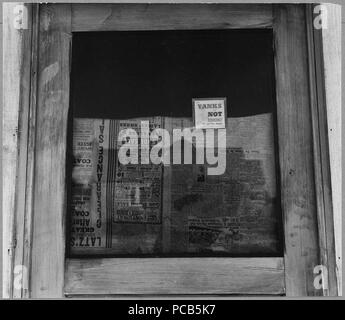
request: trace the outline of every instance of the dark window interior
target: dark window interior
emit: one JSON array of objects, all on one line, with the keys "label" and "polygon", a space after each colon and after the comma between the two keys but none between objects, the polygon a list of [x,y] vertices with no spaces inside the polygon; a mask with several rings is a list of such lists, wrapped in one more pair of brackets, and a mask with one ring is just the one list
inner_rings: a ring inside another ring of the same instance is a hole
[{"label": "dark window interior", "polygon": [[123,119],[135,117],[159,116],[192,117],[192,98],[228,97],[228,117],[239,117],[270,112],[274,112],[274,75],[272,30],[203,30],[185,31],[89,32],[73,34],[72,81],[72,99],[75,117],[115,119]]},{"label": "dark window interior", "polygon": [[[101,119],[111,119],[109,132],[116,136],[116,126],[120,126],[120,120],[136,119],[145,117],[178,118],[192,120],[192,98],[226,97],[228,122],[236,124],[239,117],[263,116],[269,119],[267,132],[272,132],[276,144],[275,98],[273,40],[272,29],[251,30],[213,30],[86,32],[73,34],[71,85],[71,119]],[[156,223],[120,223],[112,221],[113,212],[107,213],[106,224],[107,243],[105,247],[73,253],[78,256],[144,256],[279,256],[283,255],[282,233],[277,146],[272,144],[272,155],[267,166],[266,160],[247,159],[246,150],[240,146],[229,148],[228,159],[231,166],[222,177],[204,177],[203,168],[190,166],[184,171],[179,166],[172,166],[169,175],[183,188],[187,180],[192,181],[191,188],[197,190],[216,188],[221,184],[224,194],[231,195],[226,208],[219,202],[216,211],[209,200],[212,196],[186,192],[172,199],[173,217],[191,214],[191,218],[172,220],[169,249],[164,251],[164,233],[167,229],[160,220]],[[236,230],[223,235],[214,225],[210,227],[193,224],[198,212],[204,212],[200,219],[204,219],[206,215],[218,215],[219,221],[224,217],[233,219],[242,212],[248,212],[265,200],[263,216],[247,214]],[[73,211],[73,222],[69,219],[68,224],[84,223],[88,219],[75,215],[73,192],[80,192],[89,198],[94,187],[90,183],[85,187],[72,181],[68,183],[69,210]],[[211,241],[228,241],[229,236],[234,243],[227,252],[209,250]],[[73,154],[72,147],[73,128],[70,120],[68,170],[72,171]],[[275,173],[270,181],[276,184],[276,190],[268,197],[266,174],[270,171]],[[250,189],[246,196],[252,201],[247,210],[239,198],[244,188]],[[239,170],[246,170],[248,183],[237,182]],[[114,182],[111,197],[121,192],[120,182]],[[241,229],[250,239],[244,245],[239,235]],[[136,242],[148,243],[151,247],[135,249]],[[185,249],[188,241],[193,242],[193,253]],[[109,151],[108,158],[116,161],[116,151]],[[185,227],[191,220],[190,235],[185,235]],[[81,244],[73,239],[74,249],[80,250]],[[114,181],[119,173],[118,165],[113,173]],[[259,193],[266,199],[255,200]],[[256,243],[256,235],[264,240]],[[159,180],[163,195],[163,182]],[[254,225],[251,219],[258,219]],[[128,246],[135,248],[127,251]]]}]

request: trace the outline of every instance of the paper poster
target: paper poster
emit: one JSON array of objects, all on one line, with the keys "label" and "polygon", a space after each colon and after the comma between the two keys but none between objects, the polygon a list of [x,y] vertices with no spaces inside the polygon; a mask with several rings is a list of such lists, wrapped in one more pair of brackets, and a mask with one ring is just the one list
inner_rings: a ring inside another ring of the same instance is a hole
[{"label": "paper poster", "polygon": [[226,122],[226,98],[215,98],[213,99],[193,99],[193,105],[194,125],[196,129],[220,129],[225,128]]},{"label": "paper poster", "polygon": [[[141,162],[145,145],[150,147],[145,151],[151,152],[154,142],[143,133],[146,129],[150,133],[157,128],[165,128],[172,138],[174,129],[193,128],[193,120],[189,118],[150,118],[148,122],[143,119],[117,120],[87,119],[75,119],[73,146],[74,160],[72,178],[70,245],[71,252],[75,254],[114,254],[118,255],[167,254],[211,255],[216,254],[276,254],[279,247],[278,227],[280,214],[276,180],[276,161],[274,147],[273,114],[262,114],[254,116],[237,118],[227,118],[226,131],[226,167],[224,172],[218,175],[208,175],[208,164],[185,163],[166,165]],[[118,152],[124,142],[118,141],[119,132],[124,129],[132,129],[130,136],[134,138],[138,160],[138,164],[123,164],[119,162]],[[171,145],[171,159],[174,158],[173,150],[179,151],[179,158],[184,159],[186,140],[183,148],[179,149]],[[191,141],[193,155],[196,151],[195,144]]]},{"label": "paper poster", "polygon": [[[144,226],[148,224],[159,225],[161,221],[162,166],[153,164],[124,165],[119,162],[117,156],[121,144],[118,140],[119,131],[125,129],[131,129],[138,133],[139,150],[141,146],[140,127],[141,119],[119,120],[85,119],[74,119],[73,140],[73,151],[74,159],[72,175],[71,220],[70,246],[72,253],[106,253],[110,250],[122,252],[122,238],[130,238],[128,232],[121,232],[126,226],[118,228],[117,224],[127,224],[143,225],[137,229],[149,230]],[[133,251],[141,247],[136,242],[142,245],[143,251],[150,250],[151,246],[159,235],[157,228],[153,227],[152,236],[145,235],[146,239],[138,237],[133,240]],[[149,122],[150,130],[161,127],[161,118],[150,118]],[[130,242],[126,247],[131,248]]]}]

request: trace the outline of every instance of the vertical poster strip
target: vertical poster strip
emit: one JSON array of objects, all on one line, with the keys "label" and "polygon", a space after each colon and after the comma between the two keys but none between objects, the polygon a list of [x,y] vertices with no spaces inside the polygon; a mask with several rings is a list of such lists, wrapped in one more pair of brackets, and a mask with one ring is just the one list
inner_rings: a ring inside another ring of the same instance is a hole
[{"label": "vertical poster strip", "polygon": [[105,120],[109,125],[109,129],[107,132],[110,134],[107,134],[108,144],[107,164],[108,164],[107,172],[106,191],[106,201],[104,202],[106,205],[106,248],[112,248],[112,213],[114,209],[113,207],[114,191],[116,173],[117,161],[117,150],[116,148],[118,132],[117,131],[117,120]]},{"label": "vertical poster strip", "polygon": [[108,166],[109,140],[109,120],[95,119],[74,119],[73,151],[74,157],[72,176],[72,212],[71,235],[71,253],[73,254],[94,252],[106,247],[112,237],[107,226],[107,210],[106,205]]}]

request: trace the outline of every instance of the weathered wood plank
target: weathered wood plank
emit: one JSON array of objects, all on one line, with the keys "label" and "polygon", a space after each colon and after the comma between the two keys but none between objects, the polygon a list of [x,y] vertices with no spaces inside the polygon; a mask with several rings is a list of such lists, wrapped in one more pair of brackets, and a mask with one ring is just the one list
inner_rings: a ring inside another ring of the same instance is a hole
[{"label": "weathered wood plank", "polygon": [[272,7],[268,4],[264,5],[220,4],[120,4],[72,4],[72,31],[105,31],[128,30],[154,30],[197,29],[222,29],[245,28],[261,28],[272,27]]},{"label": "weathered wood plank", "polygon": [[66,205],[65,182],[67,120],[69,104],[69,78],[71,35],[71,13],[70,5],[57,5],[49,4],[40,6],[39,54],[37,108],[37,125],[35,153],[35,180],[34,185],[32,258],[31,281],[31,297],[38,298],[61,297],[63,293],[64,276],[65,230],[65,209]]},{"label": "weathered wood plank", "polygon": [[291,296],[319,295],[323,292],[315,289],[313,271],[315,266],[319,265],[319,254],[315,188],[313,161],[313,145],[309,96],[308,53],[306,39],[305,8],[299,5],[276,5],[274,9],[274,23],[275,43],[277,110],[281,187],[282,207],[284,219],[285,245],[286,295]]},{"label": "weathered wood plank", "polygon": [[[25,233],[27,229],[25,217],[25,201],[27,158],[28,123],[31,83],[31,60],[32,28],[32,6],[21,3],[8,3],[3,6],[4,24],[4,77],[4,159],[4,195],[3,209],[4,215],[4,267],[4,278],[3,297],[22,297],[29,281],[24,270],[29,267],[23,258]],[[16,29],[13,22],[21,17],[19,12],[23,12],[23,28],[18,24]],[[14,286],[14,275],[21,278],[20,285]]]},{"label": "weathered wood plank", "polygon": [[21,282],[21,286],[13,286],[13,298],[27,298],[29,294],[28,288],[29,284],[28,270],[30,270],[32,207],[31,207],[33,175],[33,165],[34,149],[33,145],[35,137],[35,123],[36,103],[35,98],[36,92],[37,50],[38,16],[38,6],[33,4],[28,4],[26,7],[28,11],[28,29],[23,30],[23,40],[22,44],[23,58],[21,69],[21,85],[19,135],[18,162],[15,202],[15,231],[16,247],[14,253],[14,261],[15,273],[22,273],[23,277]]},{"label": "weathered wood plank", "polygon": [[26,164],[25,198],[24,217],[24,222],[23,249],[22,260],[23,258],[23,263],[27,268],[26,272],[28,273],[27,286],[23,288],[22,295],[23,298],[29,298],[30,292],[30,287],[29,271],[31,268],[31,259],[32,237],[33,204],[33,199],[34,195],[33,191],[34,183],[34,169],[36,133],[37,128],[36,123],[37,99],[37,79],[38,57],[38,44],[39,22],[39,4],[31,4],[32,16],[32,26],[31,49],[30,56],[31,54],[30,81],[30,107],[28,112],[28,116],[27,131],[28,129],[27,139],[24,143],[27,145]]},{"label": "weathered wood plank", "polygon": [[3,269],[3,297],[8,298],[12,296],[12,289],[13,253],[14,243],[13,235],[15,203],[15,194],[18,147],[18,132],[20,101],[20,68],[22,56],[21,48],[22,34],[13,28],[13,11],[16,3],[3,3],[3,61],[5,61],[3,73],[3,87],[4,91],[3,106],[3,168],[7,168],[3,172],[3,186],[6,186],[3,191],[3,200],[2,209],[4,214],[3,221]]},{"label": "weathered wood plank", "polygon": [[328,296],[337,296],[334,231],[333,218],[333,210],[331,188],[331,182],[329,156],[328,133],[326,109],[324,68],[323,61],[322,36],[321,30],[314,28],[313,21],[313,5],[306,5],[307,34],[309,62],[309,83],[311,106],[312,129],[313,135],[313,146],[315,185],[319,243],[320,251],[320,263],[327,268],[327,275],[324,273],[323,295]]},{"label": "weathered wood plank", "polygon": [[111,259],[67,259],[66,282],[65,293],[69,295],[78,294],[99,294],[103,295],[120,294],[255,294],[262,294],[277,295],[284,294],[284,273],[283,258],[170,258],[156,259],[140,258],[136,259],[132,258]]},{"label": "weathered wood plank", "polygon": [[322,4],[327,8],[328,22],[327,28],[322,29],[322,37],[323,55],[325,78],[325,87],[329,145],[330,160],[331,182],[333,209],[335,232],[335,244],[338,284],[338,295],[342,296],[342,262],[341,258],[342,248],[342,212],[341,205],[342,197],[341,190],[342,186],[341,165],[342,162],[341,147],[341,64],[341,6],[334,4]]}]

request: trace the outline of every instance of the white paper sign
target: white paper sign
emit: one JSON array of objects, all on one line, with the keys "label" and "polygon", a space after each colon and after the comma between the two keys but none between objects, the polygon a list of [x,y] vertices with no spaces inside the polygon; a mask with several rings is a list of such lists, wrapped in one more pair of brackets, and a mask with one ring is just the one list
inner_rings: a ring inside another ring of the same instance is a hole
[{"label": "white paper sign", "polygon": [[193,108],[194,124],[196,129],[207,129],[211,128],[218,129],[225,128],[226,120],[226,98],[203,98],[201,99],[193,99]]}]

